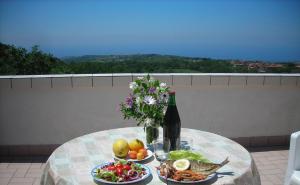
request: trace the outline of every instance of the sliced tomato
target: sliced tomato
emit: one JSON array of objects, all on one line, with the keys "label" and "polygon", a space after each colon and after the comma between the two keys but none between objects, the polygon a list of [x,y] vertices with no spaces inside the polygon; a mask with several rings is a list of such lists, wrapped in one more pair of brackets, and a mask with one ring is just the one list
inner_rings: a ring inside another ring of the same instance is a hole
[{"label": "sliced tomato", "polygon": [[120,163],[119,162],[118,164],[114,166],[117,168],[122,168],[124,166]]},{"label": "sliced tomato", "polygon": [[121,168],[116,168],[116,173],[118,176],[122,176],[123,174],[123,169]]},{"label": "sliced tomato", "polygon": [[114,166],[109,166],[108,165],[107,170],[111,171],[115,171],[116,169],[116,167]]},{"label": "sliced tomato", "polygon": [[127,170],[127,171],[131,170],[131,166],[127,165],[124,165],[123,168],[123,170]]}]

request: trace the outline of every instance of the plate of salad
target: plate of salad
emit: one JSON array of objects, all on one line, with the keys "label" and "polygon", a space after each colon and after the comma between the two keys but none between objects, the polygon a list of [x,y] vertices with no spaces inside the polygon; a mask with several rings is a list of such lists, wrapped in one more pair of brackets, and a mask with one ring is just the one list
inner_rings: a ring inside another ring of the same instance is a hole
[{"label": "plate of salad", "polygon": [[145,179],[151,175],[150,169],[146,166],[141,164],[135,163],[133,161],[119,160],[121,161],[112,162],[108,162],[98,165],[92,169],[91,174],[93,178],[95,183],[116,184],[129,184],[134,183],[145,180]]}]

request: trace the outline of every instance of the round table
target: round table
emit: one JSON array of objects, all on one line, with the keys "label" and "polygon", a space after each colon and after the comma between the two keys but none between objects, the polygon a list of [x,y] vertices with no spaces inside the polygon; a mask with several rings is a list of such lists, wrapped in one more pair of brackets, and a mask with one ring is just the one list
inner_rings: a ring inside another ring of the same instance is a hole
[{"label": "round table", "polygon": [[[93,167],[101,163],[113,160],[112,151],[112,145],[115,139],[124,138],[128,140],[138,138],[145,141],[145,134],[142,127],[129,127],[102,131],[93,133],[76,138],[62,145],[55,150],[49,158],[47,162],[42,176],[41,183],[43,185],[64,184],[85,185],[90,185],[95,184],[90,174]],[[218,178],[210,184],[220,184],[232,185],[236,184],[243,185],[260,185],[260,177],[253,159],[247,150],[235,142],[225,137],[211,133],[193,129],[181,128],[181,136],[188,136],[193,138],[193,149],[202,153],[205,157],[214,162],[222,162],[227,156],[230,162],[217,171]],[[159,162],[156,159],[144,164],[149,167],[153,176],[140,184],[151,184],[155,185],[164,184],[157,176],[155,167],[159,166]],[[160,129],[160,137],[162,133]]]}]

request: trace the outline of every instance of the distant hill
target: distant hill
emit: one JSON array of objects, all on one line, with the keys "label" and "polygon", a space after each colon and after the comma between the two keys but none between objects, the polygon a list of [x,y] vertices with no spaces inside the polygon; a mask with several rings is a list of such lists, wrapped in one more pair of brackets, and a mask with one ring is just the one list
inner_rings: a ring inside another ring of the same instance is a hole
[{"label": "distant hill", "polygon": [[154,60],[163,60],[178,59],[191,61],[192,60],[197,60],[201,61],[206,60],[212,60],[208,58],[191,57],[187,57],[171,55],[150,54],[149,54],[134,54],[130,55],[93,55],[73,56],[60,58],[65,62],[67,63],[76,62],[74,63],[81,62],[114,62],[130,60],[135,60],[146,61],[150,62]]},{"label": "distant hill", "polygon": [[138,73],[144,72],[173,73],[245,73],[293,73],[300,72],[300,68],[298,63],[272,63],[260,61],[251,61],[229,60],[194,57],[189,57],[169,55],[151,54],[134,54],[132,55],[87,55],[76,57],[66,57],[61,60],[70,65],[75,73],[80,73],[80,71],[99,73],[101,70],[101,73],[127,72]]},{"label": "distant hill", "polygon": [[77,57],[73,57],[61,58],[65,63],[70,65],[75,73],[77,73],[82,70],[86,72],[93,71],[93,73],[111,73],[109,72],[116,73],[114,72],[121,73],[148,73],[146,72],[155,73],[178,73],[185,72],[183,73],[212,72],[234,72],[231,65],[228,60],[218,60],[206,58],[197,58],[177,56],[170,55],[148,54],[136,54],[132,55],[86,55]]},{"label": "distant hill", "polygon": [[51,74],[66,74],[70,73],[74,74],[105,73],[300,73],[300,67],[299,63],[268,63],[260,61],[221,60],[208,58],[188,57],[168,55],[150,54],[118,55],[87,55],[76,57],[66,57],[59,59],[51,54],[47,54],[42,51],[36,46],[32,47],[32,51],[27,51],[26,49],[0,43],[0,75],[12,75]]}]

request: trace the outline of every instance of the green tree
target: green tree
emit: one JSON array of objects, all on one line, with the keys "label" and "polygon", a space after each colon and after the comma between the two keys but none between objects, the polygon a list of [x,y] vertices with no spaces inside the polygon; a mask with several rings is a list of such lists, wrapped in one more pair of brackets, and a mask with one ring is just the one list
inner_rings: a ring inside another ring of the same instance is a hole
[{"label": "green tree", "polygon": [[33,46],[30,52],[23,48],[18,48],[12,45],[8,45],[0,43],[0,75],[24,75],[39,74],[62,73],[71,73],[71,71],[67,65],[59,59],[50,54],[46,54],[41,51],[37,45]]}]

